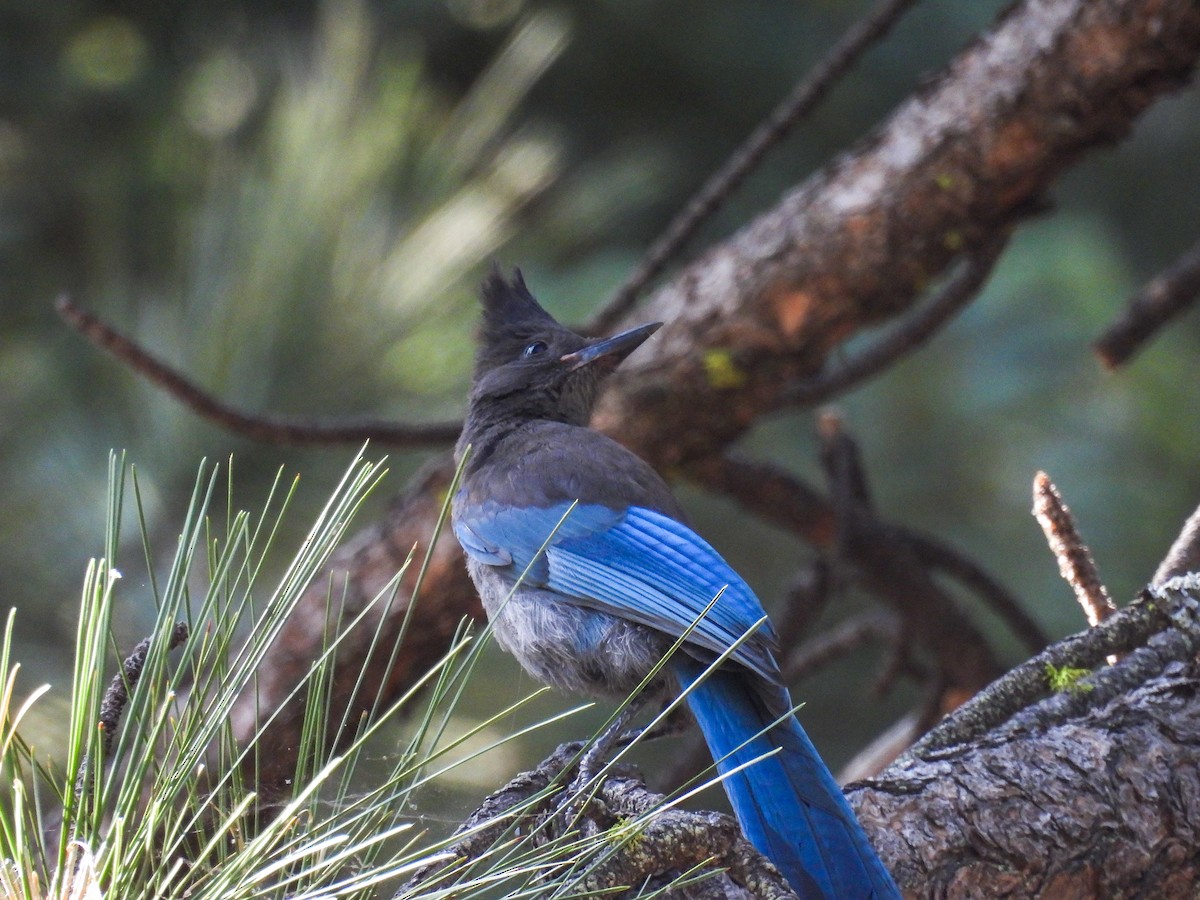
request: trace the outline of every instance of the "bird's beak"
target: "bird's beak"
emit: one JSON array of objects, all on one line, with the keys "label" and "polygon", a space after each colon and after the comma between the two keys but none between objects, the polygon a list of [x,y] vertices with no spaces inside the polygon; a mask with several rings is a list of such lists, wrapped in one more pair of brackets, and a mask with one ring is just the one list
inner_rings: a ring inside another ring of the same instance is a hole
[{"label": "bird's beak", "polygon": [[663,325],[660,321],[633,328],[606,339],[590,344],[579,350],[561,357],[560,362],[566,366],[569,372],[588,366],[593,365],[609,370],[614,368]]}]

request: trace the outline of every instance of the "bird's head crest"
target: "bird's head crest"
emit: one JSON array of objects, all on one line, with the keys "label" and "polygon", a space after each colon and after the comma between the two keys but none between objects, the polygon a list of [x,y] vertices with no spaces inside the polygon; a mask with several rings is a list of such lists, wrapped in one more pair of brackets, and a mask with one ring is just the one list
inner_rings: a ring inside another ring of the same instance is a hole
[{"label": "bird's head crest", "polygon": [[572,334],[541,307],[526,285],[520,269],[514,269],[511,280],[506,278],[498,265],[494,264],[481,285],[481,299],[483,314],[476,370],[480,371],[511,361],[532,338],[551,333]]},{"label": "bird's head crest", "polygon": [[605,339],[587,339],[561,324],[542,308],[528,289],[519,270],[514,270],[510,280],[494,265],[481,286],[483,318],[470,399],[471,404],[464,435],[488,422],[542,419],[578,425],[586,424],[599,392],[600,386],[617,365],[659,327],[659,323],[644,325]]},{"label": "bird's head crest", "polygon": [[540,305],[526,286],[520,268],[514,268],[511,281],[507,280],[498,265],[494,264],[481,286],[481,296],[484,318],[484,340],[509,332],[534,328],[561,327]]}]

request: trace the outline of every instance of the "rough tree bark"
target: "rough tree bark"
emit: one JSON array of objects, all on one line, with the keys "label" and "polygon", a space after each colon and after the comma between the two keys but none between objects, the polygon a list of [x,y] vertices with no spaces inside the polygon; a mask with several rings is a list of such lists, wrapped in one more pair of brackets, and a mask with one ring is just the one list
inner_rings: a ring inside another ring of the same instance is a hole
[{"label": "rough tree bark", "polygon": [[852,801],[863,819],[876,824],[870,835],[897,880],[912,895],[946,897],[1195,897],[1200,883],[1200,768],[1200,669],[1180,664],[1154,679],[1083,716],[1043,728],[1002,727],[982,741],[933,761],[896,766],[852,792]]},{"label": "rough tree bark", "polygon": [[[1043,205],[1054,180],[1084,153],[1122,137],[1149,103],[1188,80],[1200,51],[1200,7],[1192,0],[1029,0],[1017,4],[859,146],[780,200],[778,205],[696,260],[656,294],[636,318],[667,322],[655,340],[632,359],[606,396],[594,423],[670,474],[698,470],[786,397],[788,385],[821,369],[831,351],[853,333],[911,309],[927,284],[957,259],[1010,230]],[[1173,766],[1196,770],[1199,714],[1194,671],[1147,685],[1079,721],[1039,734],[1000,734],[994,743],[860,789],[853,795],[866,825],[910,895],[1025,895],[1040,888],[1050,896],[1163,894],[1196,868],[1194,830],[1200,818],[1194,779],[1180,781]],[[459,617],[479,614],[452,537],[442,535],[413,618],[395,667],[374,666],[359,699],[339,684],[339,699],[356,704],[411,683],[440,655]],[[359,607],[387,583],[411,545],[426,546],[449,478],[443,462],[424,472],[381,524],[360,536],[332,562],[331,573],[347,573],[349,605]],[[278,704],[320,642],[327,590],[321,584],[278,645],[256,698],[247,698],[239,723]],[[283,718],[263,754],[281,780],[291,767],[298,717]],[[813,541],[832,539],[831,508],[816,496],[811,509],[798,514]],[[1037,821],[1050,825],[1038,860],[1020,859],[1014,833]],[[385,637],[394,638],[410,597],[407,582],[389,609]],[[726,378],[710,379],[708,362],[719,356]],[[1056,880],[1082,866],[1087,877]],[[375,623],[362,627],[364,648]]]}]

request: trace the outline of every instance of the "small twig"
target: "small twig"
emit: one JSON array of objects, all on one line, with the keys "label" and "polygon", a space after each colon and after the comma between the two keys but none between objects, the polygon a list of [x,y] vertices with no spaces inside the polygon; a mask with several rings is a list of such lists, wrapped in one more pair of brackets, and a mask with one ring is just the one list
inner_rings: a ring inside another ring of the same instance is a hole
[{"label": "small twig", "polygon": [[1033,491],[1033,512],[1044,532],[1051,550],[1058,562],[1060,573],[1072,588],[1089,624],[1095,626],[1115,612],[1116,608],[1107,589],[1100,580],[1092,555],[1078,532],[1072,514],[1046,473],[1039,471],[1035,477]]},{"label": "small twig", "polygon": [[794,87],[792,91],[708,179],[649,249],[643,259],[589,326],[589,333],[606,333],[635,305],[638,295],[665,267],[695,235],[699,228],[723,203],[758,165],[767,152],[784,138],[824,97],[832,85],[853,66],[867,49],[884,37],[916,0],[880,0],[867,14],[856,21],[824,58]]},{"label": "small twig", "polygon": [[882,371],[900,357],[916,349],[935,333],[976,296],[985,283],[1008,241],[1008,234],[1002,232],[961,262],[960,267],[942,286],[936,296],[868,348],[834,368],[823,371],[811,378],[788,386],[782,393],[783,402],[808,406],[823,402]]},{"label": "small twig", "polygon": [[832,407],[821,411],[817,418],[816,424],[820,447],[820,461],[825,473],[831,501],[839,520],[839,544],[845,544],[844,531],[851,517],[851,513],[873,515],[873,505],[866,473],[858,443],[845,427],[841,414]]},{"label": "small twig", "polygon": [[921,562],[926,566],[952,578],[982,600],[1011,630],[1026,646],[1030,652],[1039,652],[1050,643],[1049,635],[1023,608],[1014,594],[974,561],[933,537],[901,526],[893,526],[898,530]]},{"label": "small twig", "polygon": [[1150,582],[1152,586],[1161,586],[1172,578],[1200,571],[1200,507],[1198,507],[1186,521],[1181,531],[1153,576]]},{"label": "small twig", "polygon": [[452,422],[406,425],[370,420],[347,422],[319,422],[280,416],[246,414],[219,401],[99,318],[75,305],[67,296],[61,296],[56,303],[57,312],[66,322],[96,345],[106,350],[151,382],[164,390],[199,415],[233,432],[261,442],[279,444],[359,444],[367,440],[388,446],[403,447],[421,447],[447,444],[456,440],[462,423]]},{"label": "small twig", "polygon": [[1197,242],[1169,267],[1145,285],[1129,302],[1124,312],[1092,346],[1107,368],[1116,368],[1129,360],[1164,325],[1200,299],[1200,242]]},{"label": "small twig", "polygon": [[919,725],[923,714],[918,710],[912,710],[877,735],[869,744],[858,751],[836,774],[836,779],[840,784],[847,785],[876,776],[894,762],[924,731]]},{"label": "small twig", "polygon": [[815,546],[828,549],[834,545],[836,523],[833,511],[828,501],[814,488],[798,477],[772,464],[751,460],[732,454],[714,456],[689,464],[685,472],[687,477],[709,490],[729,496],[763,519],[797,534],[801,539]]},{"label": "small twig", "polygon": [[[872,686],[872,693],[878,697],[883,697],[890,693],[897,680],[904,674],[920,684],[941,683],[946,681],[944,673],[934,674],[914,659],[912,652],[912,638],[904,622],[899,622],[893,630],[883,665]],[[949,697],[944,692],[950,689],[948,685],[943,685],[943,702],[949,702]]]},{"label": "small twig", "polygon": [[809,565],[800,570],[789,585],[780,615],[776,618],[776,629],[781,647],[794,647],[799,644],[827,606],[835,590],[833,570],[825,556],[819,556]]},{"label": "small twig", "polygon": [[895,615],[879,612],[871,612],[845,620],[798,647],[784,659],[781,667],[785,681],[792,682],[809,676],[862,646],[871,643],[895,643],[898,630],[898,624]]},{"label": "small twig", "polygon": [[[829,501],[795,475],[769,463],[747,460],[732,453],[690,464],[686,472],[689,478],[708,489],[728,496],[763,519],[793,532],[810,544],[824,550],[832,549],[835,541],[835,519]],[[1049,637],[1023,609],[1015,596],[976,563],[945,543],[915,530],[895,524],[886,524],[896,539],[907,543],[923,565],[956,581],[987,604],[1027,646],[1031,653],[1039,651],[1049,643]],[[813,600],[822,590],[826,595],[836,587],[832,584],[823,584],[817,592],[798,581],[784,606],[788,613],[777,624],[784,646],[793,645],[803,634],[812,616],[801,613],[803,609],[819,607]],[[787,615],[801,617],[795,626],[788,624]]]},{"label": "small twig", "polygon": [[826,474],[831,502],[837,514],[837,557],[845,562],[856,580],[898,612],[904,630],[936,659],[936,675],[944,678],[948,691],[972,693],[994,680],[1002,670],[986,638],[935,580],[907,541],[893,528],[880,520],[872,510],[866,473],[856,443],[836,413],[828,410],[818,419],[821,464]]}]

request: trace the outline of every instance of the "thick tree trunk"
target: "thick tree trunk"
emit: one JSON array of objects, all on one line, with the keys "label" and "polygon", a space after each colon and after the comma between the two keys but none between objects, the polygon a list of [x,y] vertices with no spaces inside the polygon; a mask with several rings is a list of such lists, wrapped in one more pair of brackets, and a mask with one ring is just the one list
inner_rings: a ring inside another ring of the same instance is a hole
[{"label": "thick tree trunk", "polygon": [[871,823],[870,836],[907,894],[933,897],[1190,898],[1200,895],[1200,667],[1180,663],[1154,679],[1083,716],[1044,728],[1004,728],[981,741],[931,761],[900,765],[852,792],[852,801],[864,820]]}]

